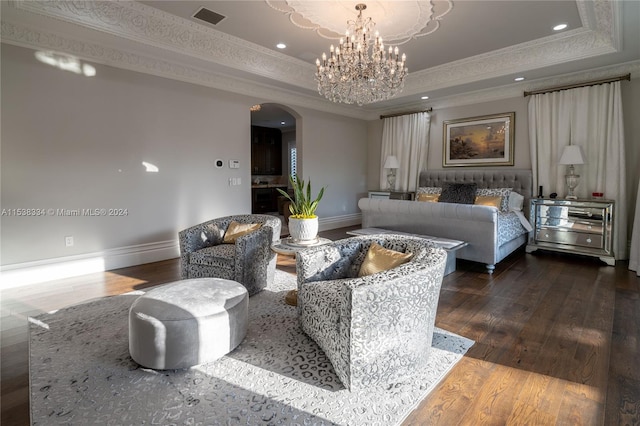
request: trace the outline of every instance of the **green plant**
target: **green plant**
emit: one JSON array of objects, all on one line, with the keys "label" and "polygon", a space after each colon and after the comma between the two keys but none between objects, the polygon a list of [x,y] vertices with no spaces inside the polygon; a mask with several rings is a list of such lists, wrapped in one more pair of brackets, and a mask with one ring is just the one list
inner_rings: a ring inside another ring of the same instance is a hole
[{"label": "green plant", "polygon": [[292,214],[291,217],[301,219],[315,218],[316,216],[315,212],[318,206],[319,201],[322,199],[325,188],[321,188],[316,198],[312,200],[311,191],[311,181],[309,180],[305,188],[305,182],[303,179],[299,179],[295,174],[290,177],[291,186],[294,188],[294,193],[293,197],[286,192],[278,188],[276,189],[291,202],[289,208]]}]

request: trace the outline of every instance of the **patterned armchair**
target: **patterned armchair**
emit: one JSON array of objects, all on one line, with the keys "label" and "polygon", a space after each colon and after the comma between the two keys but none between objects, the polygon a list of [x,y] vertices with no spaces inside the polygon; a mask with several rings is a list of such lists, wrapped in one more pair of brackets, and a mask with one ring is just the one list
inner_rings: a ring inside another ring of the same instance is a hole
[{"label": "patterned armchair", "polygon": [[[387,234],[362,236],[340,240],[328,245],[304,250],[298,253],[296,260],[298,283],[298,307],[302,329],[323,349],[345,387],[352,391],[370,386],[384,386],[402,381],[426,364],[430,353],[438,301],[447,256],[445,251],[432,245],[428,240],[415,237]],[[414,254],[411,260],[393,269],[358,278],[358,272],[372,242],[376,242],[385,248]]]},{"label": "patterned armchair", "polygon": [[[179,242],[181,257],[181,275],[183,279],[203,277],[215,277],[233,280],[242,284],[247,288],[249,295],[258,293],[274,280],[276,265],[276,255],[270,248],[272,242],[280,239],[281,223],[278,217],[267,215],[234,215],[215,219],[189,228],[179,232]],[[240,237],[232,244],[223,243],[224,234],[232,220],[243,224],[260,223],[262,226],[256,230]]]}]

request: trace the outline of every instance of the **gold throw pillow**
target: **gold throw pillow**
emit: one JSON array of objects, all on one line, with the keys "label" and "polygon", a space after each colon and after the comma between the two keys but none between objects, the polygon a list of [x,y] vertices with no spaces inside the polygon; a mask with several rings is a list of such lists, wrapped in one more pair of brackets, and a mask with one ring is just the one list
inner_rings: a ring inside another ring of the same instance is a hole
[{"label": "gold throw pillow", "polygon": [[491,206],[500,209],[502,200],[502,196],[476,196],[475,200],[475,204],[478,205]]},{"label": "gold throw pillow", "polygon": [[413,254],[411,253],[403,253],[384,248],[375,242],[371,244],[364,261],[360,268],[358,276],[361,277],[374,274],[383,271],[389,270],[409,261]]},{"label": "gold throw pillow", "polygon": [[254,224],[248,224],[240,223],[235,221],[231,221],[224,235],[223,243],[235,243],[238,238],[260,228],[261,224],[258,223]]},{"label": "gold throw pillow", "polygon": [[433,194],[421,193],[417,195],[416,201],[425,202],[438,202],[440,195],[441,194]]}]

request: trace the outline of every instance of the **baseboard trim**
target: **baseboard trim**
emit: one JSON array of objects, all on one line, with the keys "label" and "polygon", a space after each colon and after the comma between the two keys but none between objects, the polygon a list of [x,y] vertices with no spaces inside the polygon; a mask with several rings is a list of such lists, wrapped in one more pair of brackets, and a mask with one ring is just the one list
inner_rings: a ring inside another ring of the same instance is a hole
[{"label": "baseboard trim", "polygon": [[319,227],[319,231],[325,231],[345,227],[354,226],[358,225],[362,223],[362,217],[361,213],[355,213],[351,214],[326,218],[319,218],[318,225]]},{"label": "baseboard trim", "polygon": [[179,249],[177,240],[170,240],[160,242],[143,244],[105,250],[105,251],[22,263],[2,266],[0,270],[0,274],[2,281],[2,289],[12,288],[49,281],[68,278],[88,274],[175,258],[179,256]]},{"label": "baseboard trim", "polygon": [[[1,289],[7,289],[94,273],[165,260],[179,257],[179,248],[177,240],[164,241],[110,249],[99,252],[7,265],[0,267]],[[324,231],[361,224],[361,213],[319,219],[319,230]]]}]

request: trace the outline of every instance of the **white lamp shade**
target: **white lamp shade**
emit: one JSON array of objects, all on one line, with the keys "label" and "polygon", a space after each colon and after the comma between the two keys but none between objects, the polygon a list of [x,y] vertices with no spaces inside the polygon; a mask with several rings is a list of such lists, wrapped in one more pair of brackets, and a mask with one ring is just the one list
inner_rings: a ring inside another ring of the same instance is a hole
[{"label": "white lamp shade", "polygon": [[383,168],[388,169],[395,169],[399,168],[399,163],[395,155],[391,155],[386,158]]},{"label": "white lamp shade", "polygon": [[585,161],[585,156],[581,146],[577,145],[568,145],[565,146],[560,159],[559,164],[564,165],[571,165],[584,164],[586,160]]}]

